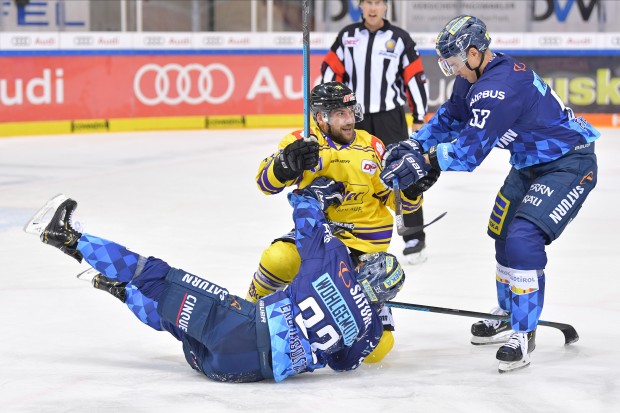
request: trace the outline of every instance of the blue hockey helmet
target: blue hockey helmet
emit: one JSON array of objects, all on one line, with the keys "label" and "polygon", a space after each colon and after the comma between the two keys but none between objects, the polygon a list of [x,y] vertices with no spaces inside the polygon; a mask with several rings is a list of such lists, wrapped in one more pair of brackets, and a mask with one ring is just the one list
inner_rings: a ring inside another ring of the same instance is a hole
[{"label": "blue hockey helmet", "polygon": [[359,257],[360,263],[360,267],[356,270],[357,274],[356,278],[361,285],[370,302],[375,303],[383,303],[394,298],[398,292],[402,289],[405,279],[405,274],[401,266],[395,256],[391,254],[383,252],[365,254]]},{"label": "blue hockey helmet", "polygon": [[468,50],[472,47],[476,48],[479,52],[484,52],[488,49],[491,39],[487,31],[486,26],[483,21],[473,16],[463,15],[451,20],[438,35],[436,41],[436,51],[439,56],[439,65],[443,73],[447,76],[453,75],[466,63]]}]

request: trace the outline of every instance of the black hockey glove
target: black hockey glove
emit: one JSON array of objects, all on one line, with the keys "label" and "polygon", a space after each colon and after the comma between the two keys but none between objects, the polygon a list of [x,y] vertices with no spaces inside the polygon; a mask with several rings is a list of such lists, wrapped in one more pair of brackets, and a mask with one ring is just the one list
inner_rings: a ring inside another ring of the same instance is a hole
[{"label": "black hockey glove", "polygon": [[319,145],[316,136],[310,135],[309,139],[300,139],[293,142],[286,146],[276,157],[274,161],[274,173],[277,179],[281,182],[285,182],[289,180],[297,178],[304,170],[309,170],[313,168],[318,164],[319,154]]},{"label": "black hockey glove", "polygon": [[318,177],[309,185],[301,189],[294,191],[296,193],[302,196],[312,197],[319,202],[322,210],[325,211],[330,206],[334,204],[339,205],[343,202],[344,186],[341,182],[337,182],[332,179],[325,177]]},{"label": "black hockey glove", "polygon": [[427,171],[427,175],[417,181],[412,185],[402,191],[408,199],[412,199],[416,198],[435,184],[438,179],[440,175],[440,171],[436,169],[432,168]]}]

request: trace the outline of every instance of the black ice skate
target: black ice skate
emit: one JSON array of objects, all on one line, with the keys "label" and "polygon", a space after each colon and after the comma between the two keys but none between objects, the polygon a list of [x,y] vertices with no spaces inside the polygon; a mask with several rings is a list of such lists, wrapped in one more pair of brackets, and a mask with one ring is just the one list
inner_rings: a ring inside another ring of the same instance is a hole
[{"label": "black ice skate", "polygon": [[[511,325],[510,320],[503,321],[497,320],[483,320],[473,324],[471,328],[472,337],[470,342],[474,345],[483,345],[501,343],[505,343],[513,332]],[[495,307],[491,312],[491,314],[502,315],[508,316],[510,314],[499,307]]]},{"label": "black ice skate", "polygon": [[[77,243],[82,234],[75,230],[72,224],[72,214],[77,206],[77,202],[61,194],[59,194],[47,202],[33,217],[24,227],[25,232],[39,235],[42,242],[46,243],[59,249],[79,262],[83,259],[82,255],[76,248]],[[49,217],[52,211],[54,211],[50,220]]]},{"label": "black ice skate", "polygon": [[507,343],[500,347],[497,352],[496,357],[500,362],[498,369],[500,373],[502,373],[526,367],[530,364],[530,358],[529,354],[535,349],[535,340],[536,330],[527,333],[521,332],[514,332],[510,337]]},{"label": "black ice skate", "polygon": [[115,280],[105,276],[95,269],[94,268],[90,268],[77,274],[77,278],[81,280],[90,282],[93,286],[95,288],[109,293],[124,303],[126,302],[126,290],[125,288],[128,283]]}]

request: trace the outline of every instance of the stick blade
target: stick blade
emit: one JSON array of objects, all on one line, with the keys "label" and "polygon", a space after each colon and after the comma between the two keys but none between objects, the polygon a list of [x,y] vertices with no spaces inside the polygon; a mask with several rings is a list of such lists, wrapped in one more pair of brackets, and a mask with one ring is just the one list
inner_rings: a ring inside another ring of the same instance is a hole
[{"label": "stick blade", "polygon": [[564,336],[565,340],[565,345],[569,345],[575,343],[579,340],[579,336],[577,332],[574,327],[568,325],[565,327],[560,328],[560,329]]}]

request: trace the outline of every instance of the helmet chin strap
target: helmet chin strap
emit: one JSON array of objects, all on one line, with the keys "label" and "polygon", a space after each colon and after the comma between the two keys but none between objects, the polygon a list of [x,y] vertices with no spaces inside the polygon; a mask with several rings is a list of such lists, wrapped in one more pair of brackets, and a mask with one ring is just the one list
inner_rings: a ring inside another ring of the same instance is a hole
[{"label": "helmet chin strap", "polygon": [[469,64],[469,58],[465,63],[466,67],[470,70],[475,72],[477,77],[477,79],[479,79],[481,75],[480,68],[483,62],[484,58],[484,53],[480,53],[481,56],[480,61],[477,67],[476,68],[472,68]]}]

